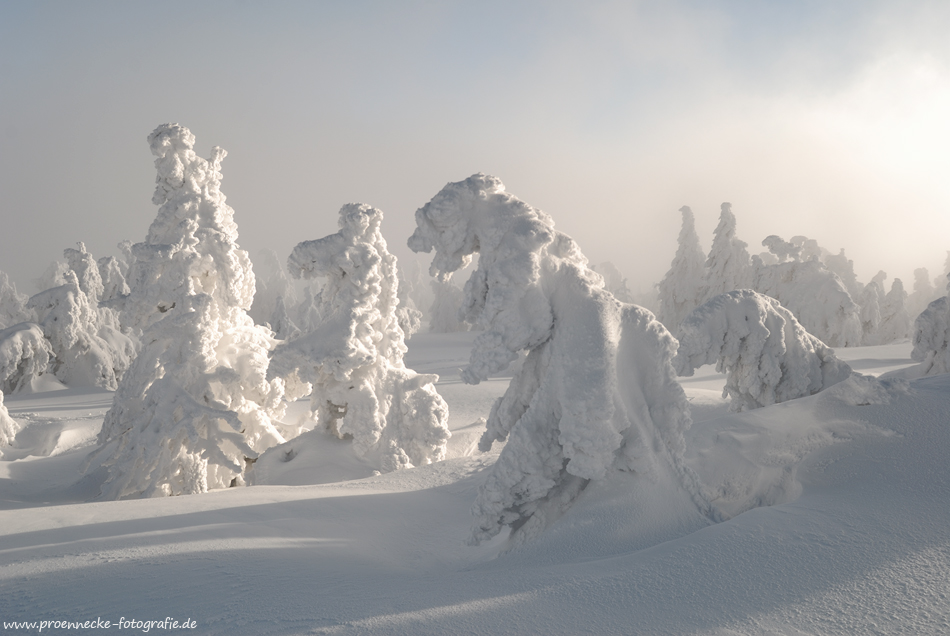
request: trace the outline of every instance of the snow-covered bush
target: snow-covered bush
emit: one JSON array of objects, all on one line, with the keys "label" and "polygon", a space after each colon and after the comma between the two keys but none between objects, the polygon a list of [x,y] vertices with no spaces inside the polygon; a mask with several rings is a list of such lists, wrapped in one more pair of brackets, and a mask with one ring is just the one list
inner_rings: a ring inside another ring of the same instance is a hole
[{"label": "snow-covered bush", "polygon": [[448,407],[435,389],[436,375],[418,374],[404,366],[403,357],[407,350],[397,316],[397,259],[389,252],[380,231],[382,212],[365,204],[347,204],[340,210],[340,232],[320,239],[298,243],[288,261],[291,276],[306,278],[326,277],[326,285],[321,294],[323,321],[313,332],[279,346],[273,351],[268,377],[297,377],[313,386],[310,403],[317,417],[318,428],[292,443],[304,444],[324,426],[342,438],[352,437],[355,453],[384,472],[443,460],[449,432],[447,425]]},{"label": "snow-covered bush", "polygon": [[682,217],[682,223],[677,250],[669,270],[658,285],[659,303],[658,319],[669,329],[674,332],[685,317],[703,301],[705,264],[706,258],[702,250],[695,228],[694,214],[688,206],[683,206],[680,210]]},{"label": "snow-covered bush", "polygon": [[705,265],[702,301],[704,301],[722,293],[738,289],[746,289],[752,286],[754,275],[746,243],[736,237],[736,218],[731,209],[731,204],[725,201],[721,206],[720,221],[715,230],[712,245]]},{"label": "snow-covered bush", "polygon": [[53,355],[53,351],[41,328],[37,324],[24,322],[19,323],[0,331],[0,390],[10,395],[30,387],[33,381],[46,372]]},{"label": "snow-covered bush", "polygon": [[571,238],[555,230],[550,216],[507,193],[499,179],[479,173],[464,181],[449,184],[415,214],[417,227],[408,244],[415,252],[435,252],[429,272],[442,280],[468,264],[477,252],[478,264],[465,285],[461,316],[484,331],[476,337],[463,381],[475,384],[507,366],[522,351],[528,352],[521,369],[492,409],[480,447],[485,452],[494,442],[509,439],[480,489],[473,511],[477,518],[472,538],[474,542],[484,541],[510,525],[517,541],[539,533],[553,516],[568,506],[589,480],[602,478],[613,469],[675,476],[668,482],[687,489],[699,506],[705,507],[695,480],[683,464],[684,430],[691,424],[687,402],[670,364],[677,342],[649,311],[619,302],[603,289],[603,279],[588,268],[587,261]]},{"label": "snow-covered bush", "polygon": [[9,413],[4,404],[4,392],[0,390],[0,446],[7,446],[11,444],[14,439],[19,428],[17,422],[10,417]]},{"label": "snow-covered bush", "polygon": [[[49,369],[61,382],[70,386],[95,386],[112,390],[116,389],[119,380],[129,367],[137,351],[134,342],[119,331],[110,309],[99,309],[96,302],[82,289],[75,270],[70,269],[65,274],[65,284],[39,293],[30,298],[28,305],[36,314],[36,319],[50,345],[52,356],[49,362]],[[90,258],[92,265],[83,272],[95,272],[86,279],[92,293],[101,292],[101,283],[95,261]],[[35,367],[40,368],[43,362],[39,361]]]},{"label": "snow-covered bush", "polygon": [[32,313],[27,307],[28,296],[17,291],[15,284],[11,282],[5,272],[0,271],[0,329],[6,328],[21,322],[33,321],[34,317]]},{"label": "snow-covered bush", "polygon": [[143,348],[120,383],[98,439],[101,448],[89,459],[107,467],[109,476],[100,493],[105,499],[186,494],[243,484],[246,468],[264,449],[285,441],[282,425],[284,382],[265,379],[269,352],[274,343],[268,330],[254,325],[247,312],[252,303],[255,285],[249,258],[237,245],[237,225],[220,189],[220,163],[227,153],[216,146],[209,161],[199,157],[193,152],[194,136],[179,124],[163,124],[148,137],[158,174],[153,203],[161,206],[144,242],[134,245],[130,295],[124,313],[143,329]]},{"label": "snow-covered bush", "polygon": [[945,296],[930,303],[926,309],[916,318],[914,327],[912,359],[921,363],[921,372],[926,375],[934,375],[950,372],[950,296]]},{"label": "snow-covered bush", "polygon": [[449,279],[444,281],[435,279],[431,283],[434,299],[428,313],[429,319],[429,332],[434,333],[448,333],[466,331],[470,330],[470,325],[459,318],[458,314],[464,292]]},{"label": "snow-covered bush", "polygon": [[832,346],[857,346],[862,344],[863,332],[859,306],[855,304],[841,280],[816,259],[805,261],[788,261],[770,265],[756,263],[756,275],[752,289],[775,299],[784,307],[793,313],[805,330]]},{"label": "snow-covered bush", "polygon": [[679,375],[691,376],[696,368],[716,362],[717,371],[728,374],[722,397],[730,396],[730,409],[737,411],[757,408],[813,394],[848,378],[852,372],[849,366],[835,357],[833,351],[799,324],[794,315],[774,299],[750,290],[738,290],[717,296],[692,312],[681,325],[681,337],[674,364]]}]

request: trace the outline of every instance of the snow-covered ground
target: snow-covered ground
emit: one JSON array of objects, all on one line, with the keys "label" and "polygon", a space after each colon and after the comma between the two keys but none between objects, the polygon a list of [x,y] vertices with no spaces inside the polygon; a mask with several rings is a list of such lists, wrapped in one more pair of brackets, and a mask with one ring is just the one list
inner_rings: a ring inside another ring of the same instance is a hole
[{"label": "snow-covered ground", "polygon": [[[493,400],[506,390],[506,376],[469,387],[458,380],[475,334],[416,334],[408,343],[407,366],[423,373],[440,373],[438,389],[450,407],[447,461],[377,476],[354,456],[352,446],[331,436],[304,461],[257,467],[259,485],[195,495],[144,500],[93,501],[103,474],[80,478],[81,463],[92,448],[113,393],[98,389],[68,389],[5,397],[8,412],[24,427],[0,461],[0,615],[2,621],[192,620],[198,625],[189,633],[242,634],[603,634],[950,634],[950,374],[884,384],[848,380],[818,395],[738,414],[729,413],[721,394],[724,377],[705,366],[683,381],[693,413],[686,460],[709,490],[725,520],[714,525],[688,505],[655,496],[648,476],[619,473],[589,486],[573,507],[536,540],[509,552],[502,535],[479,547],[466,546],[478,484],[498,453],[480,454],[474,449]],[[910,365],[910,343],[836,350],[839,357],[863,374],[875,375]],[[301,417],[307,400],[296,403],[287,417]]]}]

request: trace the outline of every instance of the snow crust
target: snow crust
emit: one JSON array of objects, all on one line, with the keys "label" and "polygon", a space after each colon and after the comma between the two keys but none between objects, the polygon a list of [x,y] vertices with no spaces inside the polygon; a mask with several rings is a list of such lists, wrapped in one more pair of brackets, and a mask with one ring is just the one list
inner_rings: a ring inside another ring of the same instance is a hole
[{"label": "snow crust", "polygon": [[417,227],[408,244],[416,252],[435,252],[429,272],[442,281],[468,264],[476,252],[479,260],[465,286],[460,316],[483,331],[474,340],[469,366],[461,372],[463,381],[474,385],[503,369],[524,349],[528,354],[503,397],[494,404],[478,448],[487,452],[496,441],[508,441],[480,489],[473,511],[477,519],[471,540],[484,543],[510,525],[515,543],[537,535],[548,523],[566,510],[590,480],[602,480],[610,469],[676,476],[665,482],[674,492],[686,490],[694,496],[696,506],[708,508],[691,473],[682,465],[683,433],[690,425],[687,402],[670,365],[676,342],[649,311],[619,302],[603,289],[603,278],[587,268],[587,260],[570,237],[555,230],[550,216],[507,193],[499,178],[477,173],[465,181],[449,184],[415,214]]},{"label": "snow crust", "polygon": [[268,378],[293,378],[312,384],[311,407],[316,415],[318,429],[274,451],[289,460],[325,428],[342,438],[352,438],[357,455],[383,471],[419,466],[443,459],[449,434],[447,426],[448,408],[433,386],[439,376],[432,374],[419,374],[405,367],[403,357],[407,351],[398,313],[398,280],[396,258],[389,252],[380,231],[383,212],[366,204],[347,204],[340,210],[339,233],[296,245],[287,263],[292,276],[305,278],[326,277],[326,282],[320,296],[323,322],[311,332],[279,346],[272,352]]},{"label": "snow crust", "polygon": [[774,299],[750,290],[738,290],[715,297],[692,312],[681,325],[681,338],[674,362],[677,372],[683,376],[692,376],[697,367],[715,363],[717,371],[728,374],[722,397],[729,397],[731,410],[738,411],[758,408],[814,394],[850,377],[853,371],[847,364],[835,357],[833,350],[805,330],[792,313]]}]

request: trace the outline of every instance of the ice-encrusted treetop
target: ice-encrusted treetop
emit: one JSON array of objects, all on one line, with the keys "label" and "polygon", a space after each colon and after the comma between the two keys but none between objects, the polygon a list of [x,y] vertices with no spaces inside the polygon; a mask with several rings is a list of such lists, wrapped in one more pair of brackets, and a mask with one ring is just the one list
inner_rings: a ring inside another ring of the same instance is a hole
[{"label": "ice-encrusted treetop", "polygon": [[221,162],[228,153],[216,145],[207,160],[197,156],[193,149],[195,136],[186,128],[178,124],[162,124],[147,137],[151,151],[156,157],[157,183],[152,202],[160,207],[143,243],[132,245],[134,260],[129,277],[131,296],[126,308],[132,326],[141,328],[156,320],[183,295],[207,293],[221,310],[249,310],[252,304],[255,290],[255,281],[249,257],[236,243],[238,234],[233,212],[221,190]]}]

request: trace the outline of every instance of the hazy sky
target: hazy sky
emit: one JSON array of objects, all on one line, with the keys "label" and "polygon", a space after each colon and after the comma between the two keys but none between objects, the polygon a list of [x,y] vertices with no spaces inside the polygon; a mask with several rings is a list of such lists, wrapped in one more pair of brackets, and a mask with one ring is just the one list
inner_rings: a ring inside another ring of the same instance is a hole
[{"label": "hazy sky", "polygon": [[881,268],[910,287],[915,266],[941,271],[950,237],[950,2],[801,1],[685,2],[407,2],[0,2],[0,266],[31,294],[33,279],[79,240],[97,257],[113,254],[120,239],[143,240],[157,210],[151,203],[155,170],[145,137],[161,122],[178,122],[193,130],[202,157],[216,144],[227,150],[222,188],[235,212],[244,249],[273,248],[283,259],[297,242],[335,233],[338,209],[347,202],[367,202],[385,211],[384,233],[394,254],[405,258],[414,212],[446,184],[480,171],[498,175],[513,194],[549,213],[594,263],[611,259],[638,288],[659,281],[673,257],[682,204],[691,205],[706,249],[723,200],[732,202],[740,236],[756,254],[765,235],[807,235],[834,252],[844,247],[864,282]]}]

